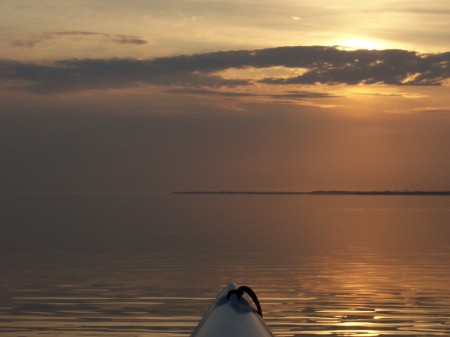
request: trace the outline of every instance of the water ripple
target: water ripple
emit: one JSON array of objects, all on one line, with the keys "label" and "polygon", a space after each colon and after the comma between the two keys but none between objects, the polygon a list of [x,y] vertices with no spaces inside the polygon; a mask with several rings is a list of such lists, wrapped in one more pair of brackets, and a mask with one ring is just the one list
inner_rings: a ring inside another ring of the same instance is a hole
[{"label": "water ripple", "polygon": [[218,290],[230,281],[250,285],[257,291],[262,303],[266,321],[276,336],[432,336],[450,335],[450,269],[450,254],[431,254],[427,256],[382,256],[349,251],[338,254],[272,257],[249,255],[242,264],[242,257],[221,255],[221,264],[213,256],[199,264],[197,260],[174,255],[142,255],[134,256],[83,255],[68,264],[68,259],[60,255],[41,257],[37,263],[36,256],[20,256],[0,260],[2,274],[0,296],[0,333],[5,337],[24,335],[32,336],[189,336]]}]

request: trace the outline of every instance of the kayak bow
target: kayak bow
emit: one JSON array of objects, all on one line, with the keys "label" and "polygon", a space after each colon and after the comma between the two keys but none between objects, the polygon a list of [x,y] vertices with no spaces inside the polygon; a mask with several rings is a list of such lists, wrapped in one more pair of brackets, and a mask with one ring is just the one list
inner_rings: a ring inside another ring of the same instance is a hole
[{"label": "kayak bow", "polygon": [[[274,337],[262,318],[262,313],[260,304],[254,292],[248,287],[244,286],[238,287],[232,283],[223,289],[211,305],[206,313],[190,337]],[[255,309],[244,295],[244,293],[248,294],[254,302],[257,308]]]}]

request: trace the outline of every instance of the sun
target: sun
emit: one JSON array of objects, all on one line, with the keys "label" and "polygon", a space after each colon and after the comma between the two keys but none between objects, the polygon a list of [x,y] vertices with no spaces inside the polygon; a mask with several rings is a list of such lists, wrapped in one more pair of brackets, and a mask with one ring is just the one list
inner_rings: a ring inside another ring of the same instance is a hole
[{"label": "sun", "polygon": [[348,39],[341,40],[336,43],[337,47],[347,50],[365,49],[372,50],[376,50],[383,49],[383,46],[378,42],[370,39],[362,38],[350,38]]}]

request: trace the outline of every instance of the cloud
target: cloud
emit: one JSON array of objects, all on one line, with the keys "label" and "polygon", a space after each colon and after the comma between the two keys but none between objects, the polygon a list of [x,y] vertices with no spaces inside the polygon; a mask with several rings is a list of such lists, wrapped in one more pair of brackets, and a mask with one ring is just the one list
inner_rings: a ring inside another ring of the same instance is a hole
[{"label": "cloud", "polygon": [[[266,78],[260,82],[271,84],[346,84],[350,85],[365,84],[384,84],[402,86],[406,85],[417,86],[442,85],[450,76],[450,53],[432,54],[420,54],[415,52],[400,50],[364,50],[346,51],[333,48],[328,48],[316,54],[316,58],[306,65],[301,65],[308,69],[304,74],[294,77],[280,79],[276,78]],[[306,56],[312,56],[309,52]]]},{"label": "cloud", "polygon": [[384,97],[396,97],[412,99],[417,99],[429,97],[428,95],[421,94],[417,93],[403,92],[358,92],[360,93],[355,93],[353,94],[363,96]]},{"label": "cloud", "polygon": [[130,59],[110,59],[106,60],[84,59],[82,60],[66,60],[58,61],[48,64],[23,63],[11,61],[0,61],[0,78],[11,81],[17,80],[21,81],[19,85],[24,90],[36,93],[46,93],[92,89],[125,88],[148,84],[161,85],[173,85],[189,87],[205,86],[210,87],[232,86],[248,84],[246,80],[229,80],[210,74],[172,69],[168,66],[161,67],[153,61],[145,61]]},{"label": "cloud", "polygon": [[244,92],[220,91],[207,89],[197,88],[177,88],[175,89],[171,89],[170,92],[179,94],[196,95],[218,96],[227,97],[242,97],[255,96],[255,94]]},{"label": "cloud", "polygon": [[171,89],[170,92],[180,94],[217,96],[226,97],[268,97],[276,99],[277,98],[301,99],[318,98],[332,98],[337,96],[327,93],[323,93],[307,91],[290,91],[280,94],[270,94],[258,93],[246,92],[226,91],[222,91],[199,88],[178,88],[174,89]]},{"label": "cloud", "polygon": [[419,107],[411,109],[392,109],[387,111],[387,112],[392,113],[409,113],[407,114],[416,113],[425,113],[442,114],[446,114],[450,113],[450,106],[430,106],[428,107]]},{"label": "cloud", "polygon": [[[162,57],[148,60],[130,59],[79,59],[61,60],[46,64],[0,60],[0,79],[18,83],[23,90],[42,93],[76,90],[130,87],[149,84],[190,88],[206,87],[215,88],[251,85],[257,82],[273,85],[309,85],[320,84],[333,85],[338,84],[357,85],[384,84],[398,86],[443,86],[450,77],[450,52],[435,54],[421,54],[416,52],[401,50],[341,50],[335,47],[300,46],[250,50],[226,51],[193,55]],[[220,72],[230,69],[267,68],[273,67],[298,68],[303,70],[301,74],[281,77],[268,77],[258,80],[250,78],[232,79],[220,76]]]},{"label": "cloud", "polygon": [[147,43],[147,41],[137,36],[132,35],[112,34],[100,33],[96,32],[80,31],[66,31],[62,32],[47,32],[39,34],[30,34],[22,38],[19,38],[12,41],[12,45],[18,47],[33,47],[40,44],[53,40],[60,38],[69,37],[95,37],[105,39],[110,42],[122,44],[127,44],[142,45]]}]

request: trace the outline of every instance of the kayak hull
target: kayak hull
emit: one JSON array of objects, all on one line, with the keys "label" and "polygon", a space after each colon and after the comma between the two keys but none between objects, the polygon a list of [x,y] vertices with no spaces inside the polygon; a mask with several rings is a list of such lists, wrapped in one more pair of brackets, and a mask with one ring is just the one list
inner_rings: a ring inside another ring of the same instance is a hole
[{"label": "kayak hull", "polygon": [[274,337],[262,318],[253,307],[246,297],[242,296],[233,295],[227,298],[229,291],[239,289],[236,285],[232,283],[224,288],[213,302],[204,316],[190,337]]}]

